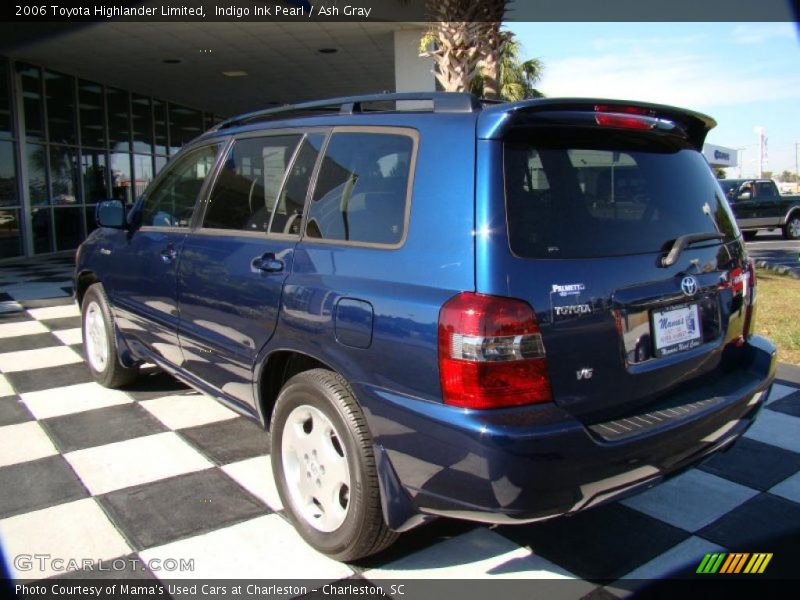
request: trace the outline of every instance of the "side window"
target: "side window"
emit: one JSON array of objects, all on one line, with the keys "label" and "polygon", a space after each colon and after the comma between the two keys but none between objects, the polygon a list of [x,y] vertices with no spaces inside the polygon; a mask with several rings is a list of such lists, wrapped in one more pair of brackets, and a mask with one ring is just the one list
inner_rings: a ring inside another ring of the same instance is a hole
[{"label": "side window", "polygon": [[269,224],[271,211],[279,192],[287,167],[302,136],[298,135],[279,136],[241,139],[235,142],[225,160],[210,197],[209,204],[202,227],[252,231],[266,231]]},{"label": "side window", "polygon": [[305,139],[290,170],[286,183],[275,206],[269,232],[299,235],[303,210],[310,179],[325,137],[323,134],[310,134]]},{"label": "side window", "polygon": [[168,171],[155,188],[146,196],[142,208],[142,225],[168,227],[188,227],[198,195],[206,178],[213,168],[219,145],[208,145],[191,152],[167,167]]},{"label": "side window", "polygon": [[306,235],[311,238],[389,245],[396,245],[403,239],[404,233],[409,177],[414,148],[414,139],[409,135],[389,133],[373,133],[335,132],[330,141],[321,166],[307,220]]},{"label": "side window", "polygon": [[777,197],[776,190],[775,186],[771,183],[767,182],[758,182],[754,185],[756,186],[755,196],[759,199],[773,199]]}]

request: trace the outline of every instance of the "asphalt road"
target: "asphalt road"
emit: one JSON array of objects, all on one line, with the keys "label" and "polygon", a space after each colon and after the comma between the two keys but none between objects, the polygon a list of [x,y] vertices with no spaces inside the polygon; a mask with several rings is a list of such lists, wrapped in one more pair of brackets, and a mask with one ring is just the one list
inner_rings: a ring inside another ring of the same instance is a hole
[{"label": "asphalt road", "polygon": [[775,265],[789,266],[796,274],[800,276],[800,260],[798,260],[798,254],[800,254],[800,240],[796,241],[789,241],[784,239],[778,230],[773,231],[761,231],[753,242],[747,242],[747,249],[750,256],[757,261],[763,260]]}]

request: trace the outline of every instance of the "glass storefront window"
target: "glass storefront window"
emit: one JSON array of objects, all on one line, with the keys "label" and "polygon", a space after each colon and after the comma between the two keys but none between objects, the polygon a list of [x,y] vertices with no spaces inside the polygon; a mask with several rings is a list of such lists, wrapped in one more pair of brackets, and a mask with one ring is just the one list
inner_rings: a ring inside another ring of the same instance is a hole
[{"label": "glass storefront window", "polygon": [[47,204],[49,199],[46,177],[46,171],[47,159],[45,146],[40,144],[26,144],[25,151],[26,156],[27,178],[28,191],[30,202],[32,206]]},{"label": "glass storefront window", "polygon": [[159,100],[153,99],[153,105],[155,144],[155,152],[158,154],[166,154],[168,147],[168,133],[167,112],[166,103]]},{"label": "glass storefront window", "polygon": [[203,125],[201,112],[199,111],[170,103],[169,108],[170,153],[174,155],[181,147],[201,134]]},{"label": "glass storefront window", "polygon": [[85,195],[84,202],[89,203],[109,199],[108,184],[108,173],[106,163],[106,155],[104,151],[83,150],[82,155],[81,173],[83,178],[84,193]]},{"label": "glass storefront window", "polygon": [[11,112],[11,102],[9,82],[8,62],[4,59],[0,59],[0,139],[8,139],[13,137],[13,124]]},{"label": "glass storefront window", "polygon": [[19,213],[19,209],[0,209],[0,259],[18,256],[22,253]]},{"label": "glass storefront window", "polygon": [[74,249],[79,245],[82,238],[82,209],[78,207],[72,208],[55,208],[53,212],[54,216],[57,250],[61,250]]},{"label": "glass storefront window", "polygon": [[11,142],[0,142],[0,206],[16,206],[20,204],[17,189],[16,162],[15,157],[15,144]]},{"label": "glass storefront window", "polygon": [[112,153],[110,156],[110,168],[112,184],[111,198],[122,200],[126,205],[132,203],[134,199],[132,189],[130,155],[126,153]]},{"label": "glass storefront window", "polygon": [[87,205],[85,208],[86,230],[87,237],[93,230],[97,228],[96,217],[95,215],[96,211],[96,205]]},{"label": "glass storefront window", "polygon": [[26,136],[29,141],[44,141],[43,107],[41,85],[41,74],[40,69],[32,66],[22,64],[18,64],[22,90]]},{"label": "glass storefront window", "polygon": [[142,194],[153,178],[153,158],[149,155],[133,155],[135,183],[134,188],[134,198],[138,198]]},{"label": "glass storefront window", "polygon": [[51,252],[53,251],[51,230],[52,229],[51,214],[51,209],[48,207],[36,208],[31,211],[31,221],[32,227],[34,252],[37,254]]},{"label": "glass storefront window", "polygon": [[153,149],[153,124],[151,104],[150,98],[133,94],[132,99],[133,151],[140,152],[152,153]]},{"label": "glass storefront window", "polygon": [[50,174],[52,193],[52,205],[72,205],[79,202],[78,193],[78,163],[76,150],[59,146],[50,146]]},{"label": "glass storefront window", "polygon": [[102,86],[88,81],[79,80],[79,97],[81,132],[81,142],[83,146],[105,148],[106,141],[103,94]]},{"label": "glass storefront window", "polygon": [[129,94],[127,91],[111,88],[106,88],[106,94],[108,110],[109,138],[111,151],[126,152],[130,150],[130,140],[131,136],[130,125],[130,117]]},{"label": "glass storefront window", "polygon": [[50,71],[45,71],[45,87],[47,102],[48,135],[51,143],[68,144],[75,145],[77,141],[75,122],[75,96],[74,81],[72,77]]},{"label": "glass storefront window", "polygon": [[166,165],[168,161],[167,157],[161,156],[154,156],[155,168],[155,174],[157,175]]}]

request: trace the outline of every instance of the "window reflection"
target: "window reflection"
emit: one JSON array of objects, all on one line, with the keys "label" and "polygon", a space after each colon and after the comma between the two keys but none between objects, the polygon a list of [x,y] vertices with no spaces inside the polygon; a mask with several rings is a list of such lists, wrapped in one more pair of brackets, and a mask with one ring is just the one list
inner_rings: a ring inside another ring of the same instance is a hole
[{"label": "window reflection", "polygon": [[21,240],[19,218],[19,210],[15,209],[0,209],[0,259],[21,255]]},{"label": "window reflection", "polygon": [[31,211],[31,219],[33,238],[34,252],[37,254],[49,252],[53,252],[51,230],[52,226],[51,219],[51,210],[48,206],[43,208],[36,208]]},{"label": "window reflection", "polygon": [[82,239],[81,212],[80,208],[77,207],[73,208],[58,208],[54,209],[54,215],[56,239],[57,250],[62,250],[73,249],[77,247]]},{"label": "window reflection", "polygon": [[82,156],[82,171],[85,199],[85,203],[92,203],[109,198],[107,179],[107,175],[106,156],[104,151],[98,151],[84,150]]},{"label": "window reflection", "polygon": [[68,76],[50,71],[45,71],[45,86],[47,97],[48,134],[50,143],[77,144],[77,139],[75,129],[75,100],[74,79]]},{"label": "window reflection", "polygon": [[136,152],[145,152],[149,153],[153,151],[153,132],[152,134],[153,123],[150,98],[133,94],[132,101],[133,149]]},{"label": "window reflection", "polygon": [[81,129],[81,141],[83,146],[104,147],[106,142],[103,94],[102,87],[98,84],[86,81],[79,80],[79,98]]},{"label": "window reflection", "polygon": [[16,164],[14,153],[14,144],[10,142],[0,142],[0,206],[14,206],[20,204],[17,191]]},{"label": "window reflection", "polygon": [[78,175],[77,152],[73,149],[57,146],[50,146],[50,165],[52,196],[52,205],[68,205],[78,203]]},{"label": "window reflection", "polygon": [[46,180],[46,161],[45,146],[38,144],[27,144],[26,148],[28,193],[31,205],[40,205],[48,203],[49,197]]},{"label": "window reflection", "polygon": [[22,64],[18,65],[22,89],[24,117],[26,136],[29,141],[44,141],[44,136],[42,98],[41,87],[41,74],[38,68]]},{"label": "window reflection", "polygon": [[153,158],[149,155],[133,155],[135,180],[134,191],[134,198],[138,198],[142,194],[153,178]]},{"label": "window reflection", "polygon": [[130,151],[130,121],[129,94],[125,91],[112,88],[106,88],[110,145],[111,151]]},{"label": "window reflection", "polygon": [[112,191],[111,197],[122,201],[126,204],[133,203],[133,198],[131,176],[130,155],[126,153],[115,153],[110,155],[110,166]]},{"label": "window reflection", "polygon": [[8,82],[8,61],[0,59],[0,138],[7,139],[13,137],[13,127],[11,115],[11,106]]}]

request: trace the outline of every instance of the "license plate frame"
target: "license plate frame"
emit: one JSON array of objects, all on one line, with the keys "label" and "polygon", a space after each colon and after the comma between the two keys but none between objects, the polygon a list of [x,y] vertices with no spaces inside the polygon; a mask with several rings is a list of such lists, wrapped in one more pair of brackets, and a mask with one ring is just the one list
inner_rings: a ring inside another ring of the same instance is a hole
[{"label": "license plate frame", "polygon": [[650,321],[654,353],[656,358],[670,356],[690,350],[699,346],[703,343],[703,336],[698,303],[692,302],[651,310]]}]

